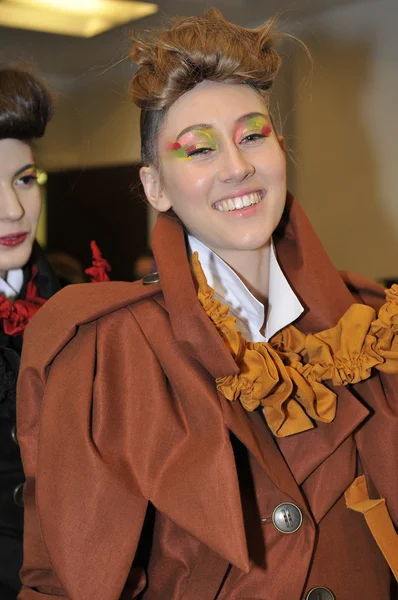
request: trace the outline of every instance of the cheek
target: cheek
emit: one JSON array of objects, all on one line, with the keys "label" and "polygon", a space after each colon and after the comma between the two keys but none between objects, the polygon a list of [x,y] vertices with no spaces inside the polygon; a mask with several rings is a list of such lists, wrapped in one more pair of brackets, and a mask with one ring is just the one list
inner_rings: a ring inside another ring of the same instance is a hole
[{"label": "cheek", "polygon": [[281,150],[277,152],[273,153],[265,159],[264,165],[264,172],[269,180],[277,184],[284,184],[286,181],[286,162],[285,157]]},{"label": "cheek", "polygon": [[30,194],[24,203],[25,205],[25,212],[27,217],[32,224],[36,223],[40,216],[42,205],[40,189],[32,189]]},{"label": "cheek", "polygon": [[41,214],[42,202],[40,190],[37,188],[35,188],[25,192],[23,199],[20,196],[20,200],[23,206],[25,213],[24,219],[30,224],[31,239],[35,237],[39,219]]},{"label": "cheek", "polygon": [[164,186],[167,193],[173,205],[177,205],[181,200],[186,206],[188,197],[191,205],[196,201],[203,201],[206,191],[210,188],[212,179],[208,169],[204,168],[200,168],[196,164],[194,168],[188,168],[187,164],[181,163],[173,168],[165,171]]},{"label": "cheek", "polygon": [[197,173],[192,176],[191,187],[196,193],[202,195],[211,185],[211,179],[209,173],[205,173]]}]

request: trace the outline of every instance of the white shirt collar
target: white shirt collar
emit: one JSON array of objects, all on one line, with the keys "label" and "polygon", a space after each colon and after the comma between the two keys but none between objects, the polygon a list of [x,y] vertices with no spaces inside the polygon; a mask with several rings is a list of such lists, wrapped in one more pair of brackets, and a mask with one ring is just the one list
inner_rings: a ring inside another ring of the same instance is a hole
[{"label": "white shirt collar", "polygon": [[12,297],[16,297],[19,293],[22,288],[23,284],[23,271],[21,268],[8,270],[5,279],[0,278],[0,294],[6,296],[7,298]]},{"label": "white shirt collar", "polygon": [[268,311],[264,337],[260,332],[264,323],[265,311],[263,304],[257,300],[233,270],[216,254],[195,237],[188,235],[188,244],[191,253],[198,252],[200,262],[206,276],[208,283],[214,290],[214,297],[229,307],[230,313],[237,318],[236,325],[247,341],[267,341],[275,334],[298,318],[303,311],[302,306],[289,284],[278,263],[273,244],[271,244],[268,301]]}]

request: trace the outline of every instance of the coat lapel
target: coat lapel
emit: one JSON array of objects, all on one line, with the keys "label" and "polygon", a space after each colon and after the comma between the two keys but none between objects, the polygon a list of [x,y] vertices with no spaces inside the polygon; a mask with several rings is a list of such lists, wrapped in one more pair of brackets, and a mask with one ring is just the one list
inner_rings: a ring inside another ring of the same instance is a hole
[{"label": "coat lapel", "polygon": [[[288,196],[284,216],[275,235],[278,260],[292,287],[305,308],[304,314],[293,324],[304,333],[314,333],[334,326],[354,301],[342,278],[331,262],[303,211],[296,200]],[[303,485],[312,510],[316,518],[320,519],[351,482],[355,474],[355,466],[352,460],[341,461],[338,468],[334,457],[344,452],[348,455],[353,455],[351,435],[369,414],[368,410],[357,398],[349,388],[340,387],[333,390],[338,394],[336,418],[329,424],[317,422],[312,430],[277,440],[278,445],[299,485]]]},{"label": "coat lapel", "polygon": [[[184,235],[181,225],[176,221],[160,214],[153,236],[153,248],[164,297],[155,299],[168,311],[175,336],[179,342],[209,373],[214,378],[238,373],[238,368],[213,324],[199,303],[196,289],[187,257]],[[228,402],[220,392],[219,401],[222,409],[225,425],[248,449],[257,460],[264,471],[279,489],[302,504],[302,496],[291,474],[261,416],[248,414],[239,402]]]},{"label": "coat lapel", "polygon": [[[185,350],[207,370],[213,380],[219,377],[236,374],[240,371],[213,324],[198,301],[196,285],[193,279],[187,255],[183,230],[178,221],[160,215],[153,234],[153,248],[162,288],[163,296],[156,297],[156,301],[168,311],[174,335]],[[302,498],[299,490],[272,438],[260,416],[261,423],[252,424],[253,415],[248,414],[239,402],[230,403],[220,392],[218,398],[222,411],[225,426],[244,444],[277,487],[302,504]],[[236,546],[236,538],[232,546],[228,543],[220,552],[220,545],[230,538],[229,534],[213,536],[223,519],[217,519],[218,523],[217,527],[207,529],[212,535],[203,540],[203,527],[199,526],[196,533],[191,528],[190,532],[224,557],[231,560],[230,553],[231,548]],[[229,525],[234,530],[237,521],[243,525],[240,532],[244,537],[243,516],[238,495],[234,505],[227,510],[232,515],[239,515],[239,518],[233,517],[234,523]],[[214,507],[221,501],[213,488],[207,486],[206,495],[215,494],[212,503]],[[229,466],[235,473],[235,466],[224,459],[224,467],[227,471]],[[176,517],[167,509],[167,513],[174,521]],[[239,551],[231,562],[236,564],[238,557]],[[234,496],[230,494],[228,500],[231,505]],[[204,399],[207,407],[212,399]],[[191,524],[198,520],[192,515]]]},{"label": "coat lapel", "polygon": [[368,409],[346,388],[339,389],[336,417],[332,423],[317,423],[314,429],[291,436],[277,439],[278,446],[286,459],[299,486],[347,439],[369,414]]},{"label": "coat lapel", "polygon": [[303,313],[294,324],[305,333],[313,333],[334,326],[347,309],[353,304],[354,300],[347,288],[342,278],[330,260],[299,203],[292,196],[288,195],[283,217],[273,237],[279,263],[289,282],[305,309]]},{"label": "coat lapel", "polygon": [[287,467],[283,457],[276,444],[275,439],[266,425],[263,417],[259,411],[247,412],[239,402],[231,403],[219,394],[225,422],[232,433],[248,448],[259,464],[262,469],[273,482],[279,490],[305,508],[302,495],[291,473]]},{"label": "coat lapel", "polygon": [[237,366],[211,321],[205,313],[198,300],[196,285],[193,279],[189,262],[187,256],[184,233],[181,224],[176,219],[160,214],[154,230],[152,245],[156,263],[159,272],[166,310],[168,311],[174,335],[185,351],[198,360],[215,379],[227,375],[237,374],[239,370]]},{"label": "coat lapel", "polygon": [[[257,416],[247,414],[239,403],[230,403],[220,394],[220,401],[226,425],[256,458],[264,471],[282,491],[299,501],[301,495],[296,486],[303,486],[311,509],[316,519],[320,519],[349,484],[354,475],[352,460],[347,462],[347,469],[333,469],[333,482],[329,478],[333,460],[328,461],[335,453],[348,452],[350,436],[370,413],[349,389],[341,387],[338,391],[338,404],[335,420],[330,424],[316,423],[314,429],[290,437],[273,440],[264,423],[257,422]],[[289,282],[305,308],[303,315],[294,323],[304,333],[313,333],[334,326],[342,315],[354,301],[339,274],[332,264],[299,204],[288,194],[284,215],[274,237],[279,262]],[[200,305],[187,256],[183,230],[178,221],[161,215],[154,232],[154,252],[160,275],[165,307],[169,313],[175,335],[184,348],[201,363],[214,378],[237,373],[237,367],[210,320]]]},{"label": "coat lapel", "polygon": [[[289,282],[305,308],[303,315],[294,323],[302,332],[311,333],[334,326],[342,315],[354,301],[340,275],[332,264],[299,204],[288,194],[284,215],[274,237],[279,262]],[[237,367],[219,335],[199,303],[186,252],[184,235],[180,222],[160,214],[155,230],[153,246],[161,280],[165,306],[169,313],[174,333],[179,341],[207,370],[214,378],[238,373]],[[313,430],[278,440],[278,444],[294,475],[300,485],[360,424],[369,414],[364,405],[346,388],[335,389],[339,394],[336,418],[332,424],[317,423]],[[247,419],[243,418],[240,405],[233,409],[224,401],[224,415],[228,427],[240,438],[238,431],[244,431],[244,443],[257,458],[259,451],[258,442]],[[269,474],[273,469],[262,461],[263,467]]]}]

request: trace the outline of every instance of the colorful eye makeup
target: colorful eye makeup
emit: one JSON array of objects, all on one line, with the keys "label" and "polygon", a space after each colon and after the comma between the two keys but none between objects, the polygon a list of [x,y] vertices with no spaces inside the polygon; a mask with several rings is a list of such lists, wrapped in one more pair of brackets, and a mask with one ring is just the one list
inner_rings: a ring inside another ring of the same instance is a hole
[{"label": "colorful eye makeup", "polygon": [[237,129],[236,134],[236,138],[237,142],[238,142],[248,136],[252,135],[261,134],[265,137],[269,137],[272,132],[272,126],[270,120],[266,117],[262,115],[253,115],[245,118],[241,121]]},{"label": "colorful eye makeup", "polygon": [[[164,153],[165,157],[191,160],[196,156],[205,156],[211,152],[219,149],[221,144],[220,139],[220,135],[212,128],[206,125],[194,127],[181,134],[176,141],[170,141],[166,144]],[[236,140],[238,144],[250,136],[261,135],[268,138],[272,132],[272,126],[270,120],[265,115],[257,114],[251,114],[239,119],[235,134]]]},{"label": "colorful eye makeup", "polygon": [[20,185],[27,185],[37,180],[38,176],[38,171],[35,165],[27,165],[15,174],[13,180],[15,184]]},{"label": "colorful eye makeup", "polygon": [[184,134],[175,142],[169,142],[166,146],[166,155],[175,158],[179,158],[188,160],[192,160],[194,156],[205,155],[209,152],[218,149],[219,145],[219,137],[213,129],[194,129]]}]

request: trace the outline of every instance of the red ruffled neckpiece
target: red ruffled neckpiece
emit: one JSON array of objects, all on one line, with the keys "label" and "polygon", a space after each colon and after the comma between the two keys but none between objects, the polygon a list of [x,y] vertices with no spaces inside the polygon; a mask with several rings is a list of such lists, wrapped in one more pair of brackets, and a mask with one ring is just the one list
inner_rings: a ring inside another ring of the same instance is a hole
[{"label": "red ruffled neckpiece", "polygon": [[[32,269],[31,279],[27,285],[26,294],[26,299],[17,299],[13,304],[4,296],[0,296],[0,322],[2,323],[3,331],[8,335],[23,335],[24,330],[31,319],[39,309],[47,300],[39,296],[36,281],[38,270],[37,266],[33,264]],[[103,258],[95,240],[90,243],[92,254],[92,266],[84,271],[89,277],[91,282],[100,282],[109,281],[108,273],[110,272],[111,268],[108,262]]]},{"label": "red ruffled neckpiece", "polygon": [[39,296],[37,286],[35,282],[38,272],[37,266],[33,264],[31,279],[27,285],[26,295],[26,299],[17,299],[13,304],[4,296],[0,296],[0,319],[3,325],[3,331],[8,335],[16,335],[21,334],[30,320],[41,306],[47,301]]}]

